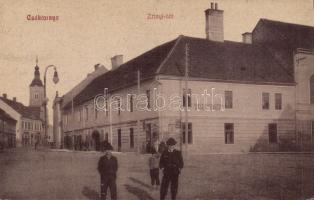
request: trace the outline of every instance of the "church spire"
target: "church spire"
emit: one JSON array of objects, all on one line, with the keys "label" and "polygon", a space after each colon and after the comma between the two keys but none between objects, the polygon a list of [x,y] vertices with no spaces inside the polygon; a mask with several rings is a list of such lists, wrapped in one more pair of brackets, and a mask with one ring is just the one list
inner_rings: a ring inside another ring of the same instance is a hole
[{"label": "church spire", "polygon": [[36,64],[34,74],[34,78],[30,86],[35,86],[35,85],[39,86],[43,86],[42,82],[40,78],[40,74],[38,64],[38,56],[36,56]]}]

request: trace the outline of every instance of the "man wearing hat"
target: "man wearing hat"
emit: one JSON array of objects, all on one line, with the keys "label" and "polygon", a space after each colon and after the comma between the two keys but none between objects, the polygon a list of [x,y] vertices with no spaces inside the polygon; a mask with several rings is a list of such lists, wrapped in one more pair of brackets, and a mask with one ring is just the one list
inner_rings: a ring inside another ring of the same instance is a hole
[{"label": "man wearing hat", "polygon": [[163,175],[160,192],[160,200],[164,200],[167,194],[169,184],[171,184],[171,196],[172,200],[175,200],[176,198],[178,187],[178,179],[180,172],[184,165],[182,156],[181,152],[175,149],[175,145],[176,143],[175,139],[171,138],[169,138],[166,143],[168,147],[168,149],[163,152],[161,156],[159,166],[163,171]]},{"label": "man wearing hat", "polygon": [[107,143],[104,147],[105,155],[100,158],[98,164],[98,170],[100,174],[101,178],[101,200],[105,200],[106,199],[108,187],[109,187],[112,200],[116,200],[117,198],[116,174],[118,168],[118,164],[117,159],[116,157],[112,155],[112,152],[113,148],[110,143]]}]

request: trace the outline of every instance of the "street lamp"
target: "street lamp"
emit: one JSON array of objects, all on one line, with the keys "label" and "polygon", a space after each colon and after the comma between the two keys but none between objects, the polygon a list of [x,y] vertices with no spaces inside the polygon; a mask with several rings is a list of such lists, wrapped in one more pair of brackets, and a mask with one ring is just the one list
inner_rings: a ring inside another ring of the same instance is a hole
[{"label": "street lamp", "polygon": [[44,132],[45,142],[47,145],[47,130],[48,126],[47,123],[48,125],[47,118],[47,106],[48,100],[46,92],[46,75],[49,68],[54,68],[54,72],[53,81],[56,85],[59,81],[58,73],[56,67],[53,65],[49,65],[45,68],[44,79]]}]

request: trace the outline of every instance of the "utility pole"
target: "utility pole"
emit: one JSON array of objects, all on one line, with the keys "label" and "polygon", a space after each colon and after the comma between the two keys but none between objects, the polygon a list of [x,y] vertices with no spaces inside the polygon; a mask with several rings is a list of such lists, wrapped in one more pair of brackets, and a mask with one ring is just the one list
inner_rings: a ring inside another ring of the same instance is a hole
[{"label": "utility pole", "polygon": [[74,124],[75,120],[74,115],[74,98],[73,91],[71,91],[71,106],[72,120],[72,124],[71,122],[72,126],[72,133],[73,141],[72,145],[73,143],[72,149],[73,147],[75,151],[75,144],[76,146],[75,142],[76,143],[75,139]]},{"label": "utility pole", "polygon": [[[137,120],[137,152],[140,153],[140,122],[139,118],[140,114],[138,113]],[[140,71],[138,68],[137,73],[137,100],[140,94]],[[139,108],[136,108],[138,112],[140,112],[138,109]]]}]

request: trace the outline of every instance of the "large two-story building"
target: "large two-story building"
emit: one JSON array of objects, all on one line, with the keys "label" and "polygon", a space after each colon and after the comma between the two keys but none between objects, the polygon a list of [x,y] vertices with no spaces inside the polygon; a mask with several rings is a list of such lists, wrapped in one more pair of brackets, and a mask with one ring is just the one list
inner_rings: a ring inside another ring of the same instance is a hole
[{"label": "large two-story building", "polygon": [[63,143],[65,147],[81,149],[86,147],[98,150],[102,141],[106,140],[112,143],[115,149],[121,151],[132,151],[145,150],[154,143],[163,141],[173,136],[182,150],[196,153],[219,152],[237,152],[291,150],[297,148],[309,149],[313,147],[314,103],[314,27],[287,23],[264,19],[260,19],[253,31],[244,33],[242,42],[224,41],[223,20],[223,11],[218,9],[217,4],[211,4],[211,8],[205,11],[206,39],[182,36],[152,49],[121,65],[121,56],[112,57],[113,69],[95,78],[83,89],[72,97],[72,102],[63,103],[60,98],[55,105],[59,114],[59,122],[53,124],[58,127],[58,134],[64,139]]}]

